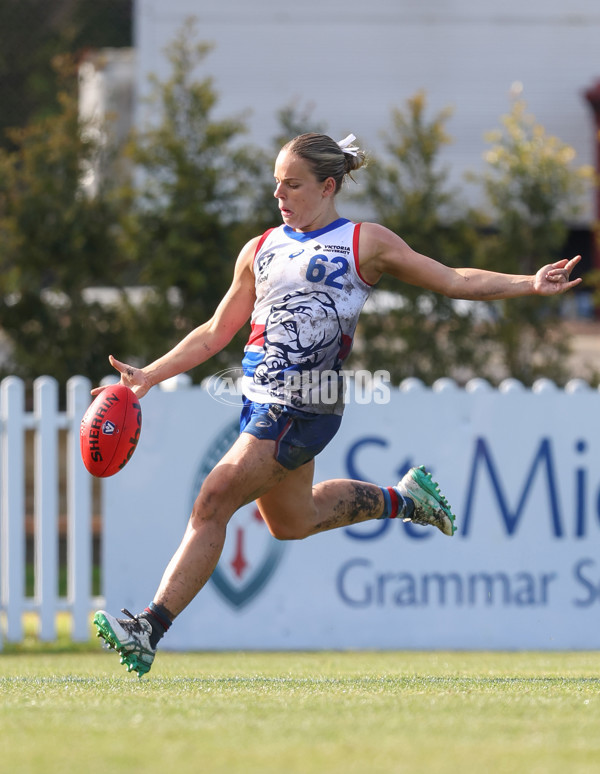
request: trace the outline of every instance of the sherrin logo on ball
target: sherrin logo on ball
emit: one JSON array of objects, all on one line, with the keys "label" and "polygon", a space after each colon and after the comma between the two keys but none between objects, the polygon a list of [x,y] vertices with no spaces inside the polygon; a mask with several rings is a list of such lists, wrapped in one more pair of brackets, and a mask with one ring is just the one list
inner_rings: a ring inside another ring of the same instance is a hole
[{"label": "sherrin logo on ball", "polygon": [[81,422],[80,433],[81,455],[86,468],[93,476],[102,478],[112,476],[124,467],[131,458],[139,440],[142,421],[141,408],[139,400],[133,391],[125,385],[117,384],[105,388],[95,399],[88,408]]}]

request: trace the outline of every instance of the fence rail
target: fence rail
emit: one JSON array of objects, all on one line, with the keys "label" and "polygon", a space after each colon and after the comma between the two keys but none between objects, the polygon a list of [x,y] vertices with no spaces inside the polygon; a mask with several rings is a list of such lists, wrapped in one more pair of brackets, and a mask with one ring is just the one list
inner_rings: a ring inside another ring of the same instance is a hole
[{"label": "fence rail", "polygon": [[[32,411],[26,411],[25,386],[19,377],[9,376],[0,383],[0,611],[0,650],[3,641],[18,642],[24,638],[23,613],[34,610],[39,616],[39,638],[46,642],[56,638],[56,613],[66,609],[72,616],[71,634],[74,641],[86,641],[89,636],[89,614],[98,601],[92,597],[92,551],[93,541],[92,518],[92,480],[82,463],[79,447],[80,421],[90,401],[90,381],[82,376],[73,376],[66,385],[66,411],[59,411],[59,393],[57,381],[45,375],[34,382]],[[34,589],[32,597],[26,594],[26,523],[29,509],[26,494],[32,486],[32,495],[34,553],[33,558]],[[59,522],[61,498],[66,511],[67,579],[66,596],[59,596]],[[28,432],[33,435],[32,470],[28,472],[26,441]],[[64,470],[64,484],[60,483],[60,470]]]}]

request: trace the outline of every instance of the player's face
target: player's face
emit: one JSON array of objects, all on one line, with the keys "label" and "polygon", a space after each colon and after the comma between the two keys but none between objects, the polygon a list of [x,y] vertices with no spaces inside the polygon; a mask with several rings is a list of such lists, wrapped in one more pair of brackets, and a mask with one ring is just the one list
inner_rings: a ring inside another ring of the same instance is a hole
[{"label": "player's face", "polygon": [[310,231],[322,228],[336,218],[334,200],[335,184],[332,177],[320,183],[306,161],[290,151],[282,151],[276,161],[274,174],[276,183],[274,195],[278,200],[280,210],[284,223],[297,231]]}]

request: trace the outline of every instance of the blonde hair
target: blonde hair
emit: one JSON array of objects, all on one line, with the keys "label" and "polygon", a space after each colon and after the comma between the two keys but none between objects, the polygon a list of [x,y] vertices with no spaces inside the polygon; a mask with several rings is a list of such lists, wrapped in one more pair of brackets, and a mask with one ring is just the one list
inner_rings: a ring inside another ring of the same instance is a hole
[{"label": "blonde hair", "polygon": [[316,133],[306,133],[296,137],[283,146],[282,150],[293,153],[306,161],[319,182],[323,181],[332,176],[336,184],[336,195],[341,188],[347,174],[353,180],[351,173],[365,164],[367,155],[361,150],[354,147],[350,150],[345,150],[335,141],[327,135]]}]

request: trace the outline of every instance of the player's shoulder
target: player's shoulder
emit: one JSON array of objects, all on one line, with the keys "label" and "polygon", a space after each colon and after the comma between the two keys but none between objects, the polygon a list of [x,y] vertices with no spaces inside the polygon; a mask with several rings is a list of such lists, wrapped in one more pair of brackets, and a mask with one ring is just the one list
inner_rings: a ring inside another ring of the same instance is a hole
[{"label": "player's shoulder", "polygon": [[387,273],[391,261],[397,261],[402,259],[406,256],[408,247],[404,240],[394,232],[378,223],[364,222],[361,226],[359,242],[359,264],[362,275],[369,284],[377,284],[383,273]]},{"label": "player's shoulder", "polygon": [[249,257],[253,259],[258,251],[265,240],[266,236],[265,237],[266,231],[265,233],[257,235],[248,240],[240,252],[240,259],[244,259]]},{"label": "player's shoulder", "polygon": [[238,256],[237,263],[238,269],[249,269],[252,271],[255,260],[265,242],[269,236],[275,229],[272,228],[250,239],[242,248]]},{"label": "player's shoulder", "polygon": [[360,230],[360,252],[365,258],[370,255],[376,255],[386,248],[392,246],[398,246],[402,241],[397,234],[386,227],[374,222],[362,222]]},{"label": "player's shoulder", "polygon": [[365,221],[360,223],[361,229],[361,235],[374,240],[382,240],[390,238],[397,238],[396,234],[386,227],[376,222],[371,222]]},{"label": "player's shoulder", "polygon": [[254,237],[247,242],[242,251],[248,251],[254,255],[259,252],[262,246],[267,240],[272,233],[276,231],[279,227],[275,227],[269,228],[261,234]]}]

